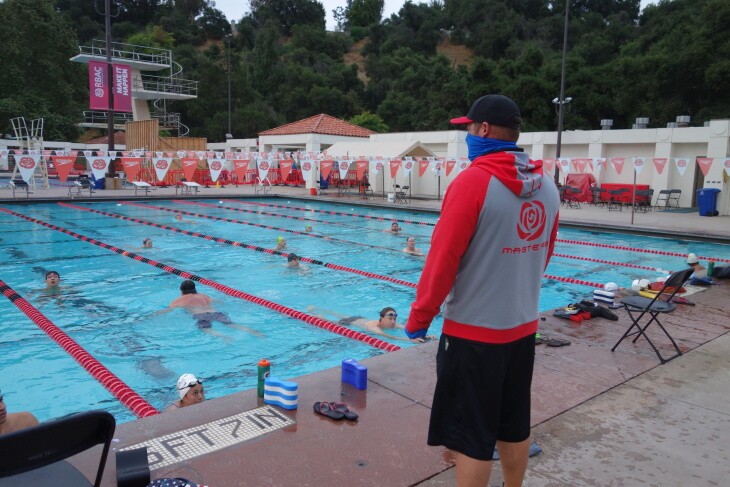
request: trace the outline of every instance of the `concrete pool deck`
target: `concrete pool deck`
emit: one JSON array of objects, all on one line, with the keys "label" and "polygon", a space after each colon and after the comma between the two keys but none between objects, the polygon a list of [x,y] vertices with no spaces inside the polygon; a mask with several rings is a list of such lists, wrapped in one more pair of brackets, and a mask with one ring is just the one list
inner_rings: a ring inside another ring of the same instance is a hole
[{"label": "concrete pool deck", "polygon": [[[525,486],[575,485],[723,485],[730,472],[730,449],[726,441],[730,430],[730,305],[730,281],[691,296],[694,307],[683,306],[663,320],[686,354],[662,366],[646,342],[623,342],[613,354],[610,349],[629,324],[625,311],[618,309],[619,322],[598,318],[578,324],[544,314],[539,331],[548,336],[569,339],[572,345],[555,349],[538,345],[533,386],[533,437],[545,451],[530,461]],[[211,486],[305,485],[438,486],[455,484],[450,453],[446,449],[425,446],[431,396],[435,380],[435,342],[360,361],[368,367],[368,390],[362,391],[341,383],[339,367],[293,379],[299,384],[299,409],[291,412],[277,409],[277,414],[293,419],[295,423],[199,457],[194,443],[231,417],[262,406],[252,389],[161,415],[118,425],[113,448],[119,449],[172,433],[165,456],[192,457],[154,471],[152,477],[179,476]],[[561,208],[561,223],[670,235],[680,238],[709,238],[730,241],[730,217],[699,217],[696,212],[652,212],[636,215],[632,226],[630,211],[614,212],[585,205],[581,209]],[[312,413],[314,401],[340,401],[346,402],[361,415],[357,422],[335,422]],[[309,196],[303,188],[276,187],[266,196],[305,197],[355,205],[361,203],[402,208],[377,197],[369,199]],[[252,196],[252,188],[207,189],[197,197]],[[68,200],[67,190],[38,190],[30,200]],[[133,198],[133,190],[95,192],[93,200]],[[115,455],[110,455],[103,485],[115,485]],[[413,200],[406,208],[437,210],[439,201]],[[92,455],[83,455],[76,464],[89,476]],[[155,198],[176,198],[174,190],[156,190]],[[497,464],[490,485],[500,485],[501,477]],[[266,415],[252,421],[266,431]],[[668,339],[657,338],[662,350],[668,351]],[[209,442],[219,442],[219,436],[210,436]]]}]

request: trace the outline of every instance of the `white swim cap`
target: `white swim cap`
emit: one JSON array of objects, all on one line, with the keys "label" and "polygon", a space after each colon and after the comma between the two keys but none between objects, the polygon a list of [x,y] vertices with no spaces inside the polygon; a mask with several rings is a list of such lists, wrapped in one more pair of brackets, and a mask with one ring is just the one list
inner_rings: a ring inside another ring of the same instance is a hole
[{"label": "white swim cap", "polygon": [[698,263],[698,257],[693,253],[689,253],[687,257],[687,264],[694,264]]},{"label": "white swim cap", "polygon": [[618,286],[615,282],[609,282],[604,285],[604,289],[607,291],[617,291],[619,287]]},{"label": "white swim cap", "polygon": [[177,385],[178,392],[180,399],[183,399],[189,390],[197,384],[202,384],[202,382],[196,378],[193,374],[188,373],[181,375],[178,380]]}]

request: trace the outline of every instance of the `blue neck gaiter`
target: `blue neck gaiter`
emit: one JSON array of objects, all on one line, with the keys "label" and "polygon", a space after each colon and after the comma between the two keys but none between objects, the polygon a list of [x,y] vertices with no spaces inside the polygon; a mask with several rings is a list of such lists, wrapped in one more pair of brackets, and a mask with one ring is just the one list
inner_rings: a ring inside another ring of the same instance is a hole
[{"label": "blue neck gaiter", "polygon": [[489,138],[483,138],[475,135],[467,134],[466,137],[466,141],[468,148],[468,157],[470,161],[472,161],[485,153],[503,150],[512,150],[517,149],[516,143],[508,141]]}]

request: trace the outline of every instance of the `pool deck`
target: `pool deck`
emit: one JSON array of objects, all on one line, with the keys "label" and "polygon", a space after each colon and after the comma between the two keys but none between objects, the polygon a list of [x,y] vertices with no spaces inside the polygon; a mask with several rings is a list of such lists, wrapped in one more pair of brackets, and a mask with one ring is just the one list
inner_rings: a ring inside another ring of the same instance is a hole
[{"label": "pool deck", "polygon": [[[630,323],[623,309],[616,310],[619,322],[597,318],[578,324],[543,313],[540,332],[547,336],[569,339],[572,345],[559,348],[537,346],[532,409],[533,437],[544,451],[530,461],[525,484],[530,486],[724,485],[730,472],[730,451],[727,440],[730,429],[730,280],[689,297],[697,306],[682,306],[662,319],[686,354],[662,366],[645,340],[623,342],[613,354],[610,349]],[[340,381],[339,367],[293,379],[299,386],[299,410],[276,412],[296,423],[200,456],[201,445],[231,440],[205,434],[231,422],[230,417],[262,406],[254,389],[116,427],[116,450],[168,434],[166,457],[178,455],[193,457],[153,471],[153,477],[179,476],[214,487],[227,486],[323,486],[345,485],[390,486],[430,486],[455,485],[452,457],[446,449],[425,444],[435,373],[435,343],[428,343],[360,361],[368,368],[368,388],[362,391]],[[730,217],[701,217],[695,212],[652,212],[635,215],[632,225],[630,211],[614,212],[584,204],[582,209],[562,208],[560,223],[694,238],[730,241]],[[336,422],[312,413],[314,401],[344,401],[361,416],[357,422]],[[363,200],[356,197],[309,196],[303,188],[274,187],[268,196],[301,197],[345,203],[396,206],[379,197]],[[252,188],[204,189],[198,197],[252,196]],[[132,198],[132,190],[98,191],[92,200]],[[66,191],[51,189],[30,196],[32,200],[67,199]],[[115,485],[115,459],[112,453],[108,461],[103,485]],[[441,202],[413,199],[408,208],[437,210]],[[93,470],[91,456],[87,453],[74,462],[87,476]],[[174,190],[156,190],[154,198],[175,198]],[[501,484],[501,474],[497,463],[489,486]],[[652,333],[662,351],[669,351],[668,340]],[[267,421],[260,416],[251,421],[265,431]]]}]

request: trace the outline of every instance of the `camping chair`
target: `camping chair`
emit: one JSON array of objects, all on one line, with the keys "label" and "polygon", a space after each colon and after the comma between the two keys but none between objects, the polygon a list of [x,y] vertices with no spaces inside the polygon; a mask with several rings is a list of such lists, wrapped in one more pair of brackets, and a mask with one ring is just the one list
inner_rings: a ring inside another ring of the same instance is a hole
[{"label": "camping chair", "polygon": [[635,190],[635,210],[645,213],[651,209],[651,202],[653,197],[654,189],[648,189],[644,190]]},{"label": "camping chair", "polygon": [[564,199],[568,207],[572,208],[581,209],[580,202],[575,199],[576,195],[581,193],[581,190],[578,188],[569,186],[565,186]]},{"label": "camping chair", "polygon": [[[695,270],[690,268],[672,274],[665,282],[661,290],[652,298],[640,296],[631,296],[620,299],[632,322],[630,326],[616,344],[611,349],[612,353],[624,339],[635,334],[636,336],[631,343],[635,343],[641,335],[647,340],[663,364],[682,354],[676,342],[659,320],[659,315],[663,313],[671,313],[676,309],[677,305],[671,301],[674,296]],[[647,329],[652,323],[656,323],[670,340],[677,354],[665,359],[646,333]],[[647,315],[651,317],[644,325],[639,322]],[[664,300],[659,299],[662,294],[668,294],[668,298]],[[633,328],[637,330],[632,333]]]},{"label": "camping chair", "polygon": [[25,191],[27,198],[31,194],[30,189],[28,184],[25,180],[19,179],[14,179],[9,182],[9,185],[12,189],[13,193],[13,197],[16,198],[16,191]]},{"label": "camping chair", "polygon": [[115,419],[110,413],[102,411],[89,411],[69,415],[42,423],[36,426],[0,436],[0,475],[0,484],[10,486],[32,486],[37,487],[62,485],[87,486],[92,485],[85,476],[69,463],[63,460],[100,444],[104,445],[102,450],[94,486],[100,486],[108,453],[115,429]]},{"label": "camping chair", "polygon": [[400,185],[396,185],[395,200],[396,203],[400,202],[401,203],[409,203],[410,195],[409,197],[410,185],[405,185],[401,187]]},{"label": "camping chair", "polygon": [[630,190],[627,188],[619,188],[621,189],[609,190],[609,198],[608,211],[622,211],[623,207],[622,196],[623,194],[628,192]]}]

